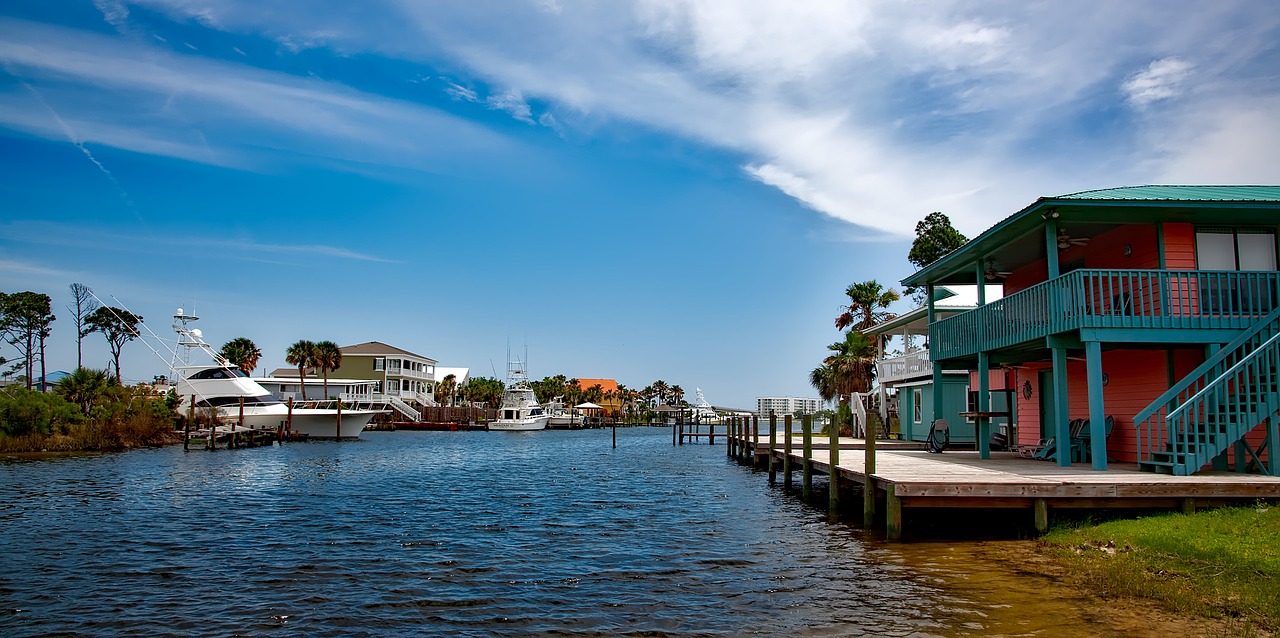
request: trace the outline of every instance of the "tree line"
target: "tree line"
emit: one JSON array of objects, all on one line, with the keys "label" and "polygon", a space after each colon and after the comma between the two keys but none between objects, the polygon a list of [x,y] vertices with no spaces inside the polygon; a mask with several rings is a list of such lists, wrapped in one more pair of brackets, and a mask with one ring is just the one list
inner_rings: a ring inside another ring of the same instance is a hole
[{"label": "tree line", "polygon": [[[0,292],[0,338],[17,353],[13,361],[0,355],[0,366],[9,365],[3,372],[7,376],[21,371],[27,389],[32,389],[36,383],[37,362],[41,382],[47,378],[46,347],[56,316],[52,311],[52,300],[49,295],[30,291],[12,293]],[[88,287],[74,282],[70,287],[72,302],[68,307],[74,321],[77,338],[77,369],[83,368],[83,339],[96,332],[104,337],[112,356],[115,379],[121,378],[120,357],[124,345],[139,336],[138,327],[144,318],[122,308],[101,305]]]}]

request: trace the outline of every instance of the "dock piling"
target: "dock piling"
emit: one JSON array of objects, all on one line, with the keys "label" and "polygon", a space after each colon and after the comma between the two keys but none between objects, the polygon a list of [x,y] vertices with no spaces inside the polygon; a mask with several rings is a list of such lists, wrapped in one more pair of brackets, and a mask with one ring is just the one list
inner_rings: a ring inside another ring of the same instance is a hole
[{"label": "dock piling", "polygon": [[776,440],[776,424],[777,426],[776,413],[770,409],[769,420],[769,445],[768,464],[769,480],[770,484],[776,484],[776,469],[774,455]]},{"label": "dock piling", "polygon": [[839,488],[839,474],[838,470],[839,460],[839,431],[838,418],[832,418],[829,430],[829,447],[830,451],[829,462],[830,469],[829,473],[828,506],[828,521],[832,523],[838,522],[839,518],[840,499]]},{"label": "dock piling", "polygon": [[812,494],[812,416],[807,414],[802,417],[803,456],[802,479],[802,498],[807,501],[811,498]]},{"label": "dock piling", "polygon": [[788,489],[792,487],[792,472],[791,463],[792,441],[792,415],[788,414],[784,416],[784,452],[782,468],[784,476],[784,486]]}]

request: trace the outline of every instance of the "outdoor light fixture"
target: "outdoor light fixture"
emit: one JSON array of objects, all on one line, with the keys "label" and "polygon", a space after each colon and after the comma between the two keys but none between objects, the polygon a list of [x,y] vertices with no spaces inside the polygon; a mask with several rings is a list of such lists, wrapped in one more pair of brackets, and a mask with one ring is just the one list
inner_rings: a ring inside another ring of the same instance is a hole
[{"label": "outdoor light fixture", "polygon": [[1123,248],[1123,253],[1126,258],[1131,257],[1133,250],[1131,244],[1125,244]]},{"label": "outdoor light fixture", "polygon": [[1048,220],[1052,219],[1056,219],[1060,216],[1056,207],[1046,208],[1041,214],[1043,219]]}]

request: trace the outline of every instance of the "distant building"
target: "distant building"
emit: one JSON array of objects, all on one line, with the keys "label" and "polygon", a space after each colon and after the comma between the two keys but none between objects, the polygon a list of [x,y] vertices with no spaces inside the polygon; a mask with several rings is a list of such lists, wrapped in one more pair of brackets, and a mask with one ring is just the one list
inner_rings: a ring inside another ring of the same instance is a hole
[{"label": "distant building", "polygon": [[616,380],[612,379],[594,378],[578,378],[579,385],[584,391],[594,386],[599,385],[603,395],[597,404],[602,407],[605,414],[616,414],[620,412],[623,403],[621,397],[617,395],[618,388],[618,384]]},{"label": "distant building", "polygon": [[762,417],[767,417],[772,410],[776,415],[796,414],[812,414],[821,409],[821,399],[802,397],[756,397],[757,405],[756,414]]},{"label": "distant building", "polygon": [[[372,393],[376,399],[390,402],[399,401],[415,410],[435,405],[436,360],[380,342],[374,341],[355,345],[341,347],[342,361],[336,370],[331,371],[330,376],[348,381],[372,381]],[[297,378],[297,368],[278,368],[270,374],[275,378]],[[306,373],[310,377],[319,377],[312,368]],[[298,388],[282,387],[280,392],[290,392]],[[307,386],[313,383],[308,379]]]}]

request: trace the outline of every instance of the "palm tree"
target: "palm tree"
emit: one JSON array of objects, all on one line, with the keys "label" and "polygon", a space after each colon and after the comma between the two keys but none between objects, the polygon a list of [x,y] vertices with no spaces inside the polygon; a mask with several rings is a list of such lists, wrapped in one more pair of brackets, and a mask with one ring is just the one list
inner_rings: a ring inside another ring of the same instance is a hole
[{"label": "palm tree", "polygon": [[657,397],[658,404],[665,404],[666,398],[670,387],[664,380],[658,380],[653,383],[652,387]]},{"label": "palm tree", "polygon": [[835,370],[830,366],[824,364],[812,370],[809,376],[810,383],[817,391],[822,402],[830,402],[836,397],[835,386]]},{"label": "palm tree", "polygon": [[237,337],[225,343],[221,348],[220,353],[226,360],[240,368],[247,374],[251,375],[262,355],[261,351],[250,339],[243,337]]},{"label": "palm tree", "polygon": [[672,404],[678,406],[679,406],[684,397],[685,391],[678,385],[672,385],[670,391],[672,398]]},{"label": "palm tree", "polygon": [[842,330],[852,325],[859,331],[886,320],[891,319],[895,316],[882,310],[900,299],[898,293],[891,289],[886,290],[874,280],[851,284],[845,292],[851,302],[835,320],[836,327]]},{"label": "palm tree", "polygon": [[285,358],[287,363],[298,366],[303,401],[306,401],[305,380],[305,369],[315,364],[315,358],[316,344],[307,340],[299,340],[288,347]]},{"label": "palm tree", "polygon": [[341,366],[342,358],[342,354],[338,344],[328,340],[314,343],[315,350],[313,364],[317,366],[323,375],[324,379],[323,388],[325,398],[329,397],[327,385],[329,372],[336,370]]},{"label": "palm tree", "polygon": [[452,405],[457,385],[457,376],[451,373],[446,375],[436,387],[436,401],[443,404]]},{"label": "palm tree", "polygon": [[107,370],[94,370],[80,367],[57,383],[55,387],[55,391],[69,401],[79,406],[83,413],[88,416],[94,404],[106,394],[110,385]]},{"label": "palm tree", "polygon": [[837,397],[843,399],[853,392],[869,392],[874,376],[874,368],[876,353],[874,341],[857,331],[851,330],[845,333],[844,339],[828,346],[828,350],[832,352],[822,363],[832,369],[833,386]]}]

